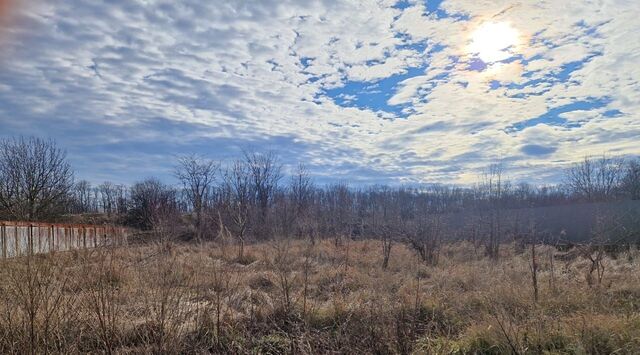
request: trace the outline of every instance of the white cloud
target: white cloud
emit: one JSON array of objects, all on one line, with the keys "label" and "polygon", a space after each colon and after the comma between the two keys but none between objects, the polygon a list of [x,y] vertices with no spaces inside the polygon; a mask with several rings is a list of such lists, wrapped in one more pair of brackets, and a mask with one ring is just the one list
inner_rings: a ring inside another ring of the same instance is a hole
[{"label": "white cloud", "polygon": [[[517,167],[515,177],[531,175],[554,165],[539,157],[523,156],[518,147],[528,144],[554,144],[553,161],[573,161],[588,152],[614,151],[621,154],[640,154],[637,140],[640,130],[640,40],[636,15],[640,9],[638,2],[616,0],[559,2],[519,1],[443,1],[442,8],[453,17],[441,18],[427,14],[422,2],[403,10],[393,8],[394,1],[238,1],[221,5],[197,1],[132,1],[86,2],[74,1],[34,2],[20,10],[20,20],[4,31],[13,34],[3,40],[0,73],[0,122],[14,133],[28,134],[35,130],[59,125],[91,136],[98,127],[106,127],[101,135],[110,142],[187,145],[193,139],[226,140],[256,144],[289,136],[286,145],[299,144],[301,160],[358,176],[356,167],[372,166],[383,180],[405,174],[404,181],[468,181],[475,171],[497,159],[510,158]],[[374,81],[426,66],[424,74],[401,81],[388,98],[388,105],[410,104],[414,112],[405,119],[384,119],[394,115],[338,105],[322,94],[322,89],[339,88],[349,81]],[[473,29],[487,21],[507,21],[522,34],[521,58],[506,64],[496,64],[482,71],[470,71],[467,47]],[[545,114],[548,110],[580,101],[607,97],[608,105],[585,112],[561,113],[562,118],[585,121],[580,127],[569,128],[542,124],[507,135],[507,127]],[[194,129],[176,135],[158,122],[170,122]],[[63,141],[79,151],[92,140],[64,137]],[[623,116],[611,118],[602,116],[608,110],[619,110]],[[571,72],[565,66],[576,61],[585,63]],[[411,44],[426,43],[426,54]],[[491,91],[491,81],[499,82],[502,86]],[[110,156],[110,163],[126,157]],[[220,152],[228,148],[217,146],[210,149]],[[66,135],[60,129],[48,134]],[[436,45],[444,49],[432,53]]]}]

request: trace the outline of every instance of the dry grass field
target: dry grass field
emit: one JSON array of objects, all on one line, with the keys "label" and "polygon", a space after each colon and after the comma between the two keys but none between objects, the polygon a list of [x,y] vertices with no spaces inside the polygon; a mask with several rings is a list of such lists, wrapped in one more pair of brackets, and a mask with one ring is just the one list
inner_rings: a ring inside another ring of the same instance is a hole
[{"label": "dry grass field", "polygon": [[536,247],[539,295],[536,303],[532,285],[531,248],[517,250],[516,245],[503,245],[499,261],[487,259],[469,243],[443,245],[438,266],[426,266],[411,249],[400,243],[393,244],[387,269],[382,268],[382,243],[376,240],[344,241],[336,245],[333,241],[276,241],[246,245],[241,259],[234,245],[206,244],[202,245],[172,244],[71,252],[4,260],[0,269],[0,353],[204,353],[303,354],[331,353],[414,354],[627,354],[640,353],[640,253],[636,249],[605,257],[601,281],[596,274],[587,282],[591,262],[585,257],[544,246]]}]

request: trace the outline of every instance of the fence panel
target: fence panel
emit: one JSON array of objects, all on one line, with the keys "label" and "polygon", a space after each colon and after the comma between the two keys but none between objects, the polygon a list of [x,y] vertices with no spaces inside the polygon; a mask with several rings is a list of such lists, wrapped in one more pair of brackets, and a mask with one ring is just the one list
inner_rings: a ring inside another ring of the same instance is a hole
[{"label": "fence panel", "polygon": [[114,245],[126,245],[129,232],[125,227],[109,225],[89,225],[45,223],[10,221],[0,221],[0,258],[8,258],[32,254],[45,253],[78,249],[83,249]]}]

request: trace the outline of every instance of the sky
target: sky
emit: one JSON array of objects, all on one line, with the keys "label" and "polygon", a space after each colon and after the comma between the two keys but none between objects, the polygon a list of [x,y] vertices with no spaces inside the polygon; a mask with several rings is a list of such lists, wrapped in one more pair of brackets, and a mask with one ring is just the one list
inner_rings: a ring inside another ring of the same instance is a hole
[{"label": "sky", "polygon": [[501,163],[509,179],[540,184],[558,182],[565,167],[590,155],[636,156],[640,154],[640,6],[639,0],[514,1],[485,0],[369,1],[296,1],[265,0],[259,1],[49,0],[0,0],[0,137],[31,135],[54,138],[65,149],[78,177],[95,182],[129,183],[152,175],[168,180],[178,156],[193,153],[226,163],[246,150],[278,153],[287,172],[301,161],[319,181],[348,181],[355,184],[473,183],[490,164]]}]

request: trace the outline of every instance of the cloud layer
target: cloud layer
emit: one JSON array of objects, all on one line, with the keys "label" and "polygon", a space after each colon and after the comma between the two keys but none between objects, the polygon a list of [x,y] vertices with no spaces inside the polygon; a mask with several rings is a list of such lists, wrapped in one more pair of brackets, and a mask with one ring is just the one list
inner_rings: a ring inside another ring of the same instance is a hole
[{"label": "cloud layer", "polygon": [[[506,162],[511,178],[552,183],[560,168],[589,154],[640,155],[640,38],[637,18],[640,2],[616,0],[558,2],[458,1],[236,1],[225,4],[197,1],[70,1],[30,2],[11,12],[12,21],[3,23],[0,34],[0,118],[2,135],[23,134],[49,135],[65,146],[81,178],[127,182],[149,175],[167,176],[175,156],[193,151],[217,159],[229,159],[243,149],[276,150],[287,164],[303,161],[325,181],[344,179],[368,183],[471,182],[484,167],[496,161]],[[508,23],[521,34],[523,44],[502,62],[485,63],[467,50],[474,29],[486,22]]]}]

